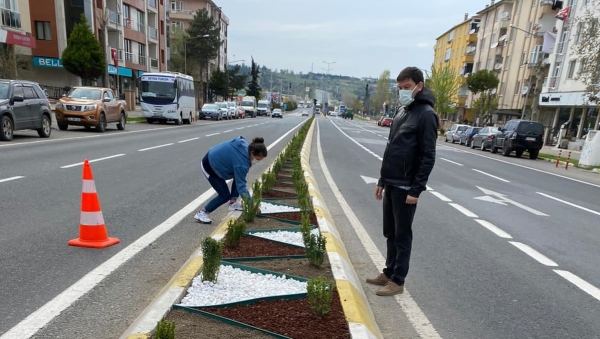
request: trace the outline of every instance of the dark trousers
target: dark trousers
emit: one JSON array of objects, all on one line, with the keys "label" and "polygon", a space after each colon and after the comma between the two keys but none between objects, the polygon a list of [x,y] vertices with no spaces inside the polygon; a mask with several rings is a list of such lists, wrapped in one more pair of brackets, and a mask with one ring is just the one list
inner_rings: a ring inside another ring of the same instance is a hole
[{"label": "dark trousers", "polygon": [[228,187],[226,181],[218,176],[214,171],[208,160],[208,153],[202,160],[202,165],[208,176],[207,178],[210,184],[217,194],[217,196],[215,197],[205,206],[204,211],[208,213],[212,212],[222,205],[229,201],[237,200],[239,193],[238,194],[235,178],[232,183],[231,193]]},{"label": "dark trousers", "polygon": [[409,191],[397,187],[385,185],[383,200],[383,234],[387,242],[387,247],[386,266],[382,272],[396,284],[403,285],[408,272],[413,238],[412,231],[412,224],[417,205],[410,205],[405,202]]}]

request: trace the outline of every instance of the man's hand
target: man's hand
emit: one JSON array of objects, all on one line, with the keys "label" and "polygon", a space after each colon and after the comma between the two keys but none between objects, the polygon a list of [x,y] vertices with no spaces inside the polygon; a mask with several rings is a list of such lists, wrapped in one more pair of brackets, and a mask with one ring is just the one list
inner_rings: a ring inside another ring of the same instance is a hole
[{"label": "man's hand", "polygon": [[377,186],[374,195],[376,200],[382,200],[383,197],[382,194],[384,188],[380,186]]},{"label": "man's hand", "polygon": [[418,200],[418,198],[416,197],[412,197],[414,196],[407,195],[406,201],[405,203],[410,205],[417,204]]}]

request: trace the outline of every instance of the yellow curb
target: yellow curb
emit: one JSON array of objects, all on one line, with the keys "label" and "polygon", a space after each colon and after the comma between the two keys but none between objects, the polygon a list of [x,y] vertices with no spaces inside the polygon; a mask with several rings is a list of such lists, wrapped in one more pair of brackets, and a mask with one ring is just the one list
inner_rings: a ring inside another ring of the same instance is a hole
[{"label": "yellow curb", "polygon": [[369,305],[366,301],[366,296],[355,288],[348,280],[336,280],[336,284],[346,319],[349,322],[357,323],[365,325],[376,337],[383,338],[373,316]]},{"label": "yellow curb", "polygon": [[320,206],[314,206],[314,212],[317,217],[321,217],[325,219],[331,224],[333,224],[333,219],[329,212]]},{"label": "yellow curb", "polygon": [[332,233],[328,232],[323,232],[321,235],[327,239],[326,246],[327,253],[328,252],[333,252],[337,253],[349,263],[350,263],[350,260],[343,244],[340,240],[335,237]]},{"label": "yellow curb", "polygon": [[211,235],[212,236],[218,235],[221,234],[226,234],[228,226],[228,224],[230,221],[234,221],[234,222],[238,219],[239,215],[236,217],[228,217],[222,222],[219,225],[213,232]]},{"label": "yellow curb", "polygon": [[316,189],[316,187],[309,187],[308,192],[309,190],[309,194],[313,197],[317,197],[320,201],[324,201],[324,200],[320,193]]},{"label": "yellow curb", "polygon": [[176,286],[186,288],[197,274],[199,273],[203,263],[203,258],[201,257],[194,258],[180,274],[172,285],[172,286]]},{"label": "yellow curb", "polygon": [[133,334],[128,336],[127,339],[148,339],[152,336],[149,334]]}]

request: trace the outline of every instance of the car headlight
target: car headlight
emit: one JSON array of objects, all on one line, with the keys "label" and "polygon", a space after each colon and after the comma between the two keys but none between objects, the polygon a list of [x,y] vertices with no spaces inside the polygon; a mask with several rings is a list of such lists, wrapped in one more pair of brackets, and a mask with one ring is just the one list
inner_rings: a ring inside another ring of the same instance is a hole
[{"label": "car headlight", "polygon": [[95,110],[97,109],[97,105],[87,105],[83,106],[83,111]]},{"label": "car headlight", "polygon": [[64,107],[62,103],[56,103],[55,108],[64,109]]}]

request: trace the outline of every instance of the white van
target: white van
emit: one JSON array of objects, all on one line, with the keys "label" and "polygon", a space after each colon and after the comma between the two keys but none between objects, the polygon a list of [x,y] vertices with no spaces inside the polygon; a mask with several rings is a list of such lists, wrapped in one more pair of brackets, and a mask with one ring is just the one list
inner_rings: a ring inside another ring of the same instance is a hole
[{"label": "white van", "polygon": [[257,115],[260,116],[271,116],[270,103],[268,100],[261,100],[259,101],[258,102],[257,111]]},{"label": "white van", "polygon": [[253,96],[246,96],[242,98],[241,105],[245,111],[245,115],[254,118],[257,116],[257,102],[255,97]]}]

